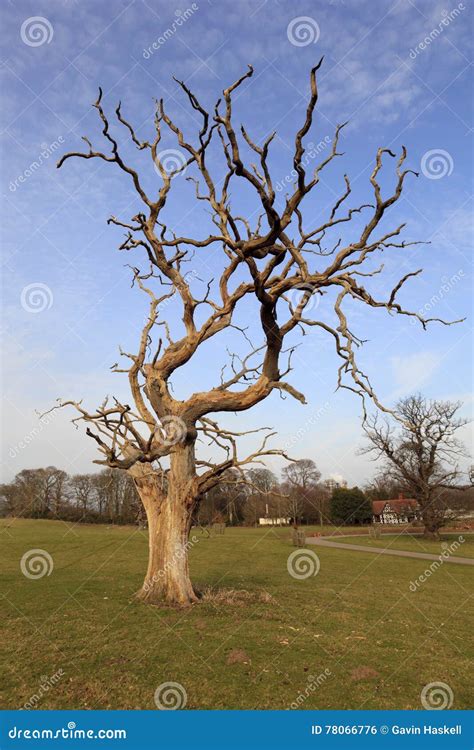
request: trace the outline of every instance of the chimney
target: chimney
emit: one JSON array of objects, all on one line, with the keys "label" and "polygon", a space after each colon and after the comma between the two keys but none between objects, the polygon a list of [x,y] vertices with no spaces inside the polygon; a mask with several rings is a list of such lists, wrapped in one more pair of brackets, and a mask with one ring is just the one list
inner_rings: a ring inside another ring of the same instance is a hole
[{"label": "chimney", "polygon": [[401,500],[405,499],[404,498],[403,492],[400,492],[399,495],[398,499]]}]

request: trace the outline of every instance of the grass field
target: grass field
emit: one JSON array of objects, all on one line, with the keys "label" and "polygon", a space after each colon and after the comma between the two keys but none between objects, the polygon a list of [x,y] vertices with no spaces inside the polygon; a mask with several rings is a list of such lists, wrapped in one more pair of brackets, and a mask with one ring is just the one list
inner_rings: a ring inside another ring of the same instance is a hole
[{"label": "grass field", "polygon": [[[376,548],[385,548],[435,554],[438,555],[446,551],[453,550],[449,555],[455,557],[474,557],[474,535],[461,531],[457,534],[442,534],[439,541],[427,540],[421,536],[408,534],[394,535],[389,534],[377,539],[372,539],[368,535],[362,536],[355,536],[345,537],[340,539],[341,543],[356,544],[368,546]],[[452,548],[453,542],[459,542],[459,546]]]},{"label": "grass field", "polygon": [[[131,594],[141,585],[147,557],[147,533],[131,527],[74,526],[52,521],[4,520],[0,522],[2,593],[2,707],[18,708],[40,693],[36,708],[47,709],[154,709],[154,691],[162,682],[179,682],[186,688],[188,709],[289,708],[302,694],[301,708],[421,709],[420,692],[428,682],[447,682],[454,694],[453,709],[468,708],[473,702],[468,688],[470,623],[469,590],[472,573],[468,566],[444,565],[414,593],[408,586],[427,567],[424,561],[314,547],[321,561],[318,575],[296,581],[287,571],[287,557],[293,551],[287,530],[227,529],[225,535],[207,538],[199,532],[191,553],[192,578],[201,590],[209,589],[204,601],[185,610],[136,604]],[[20,572],[21,556],[34,547],[50,553],[55,565],[50,575],[34,581]],[[60,680],[47,691],[39,691],[39,685],[62,669]],[[316,688],[314,678],[327,672]]]}]

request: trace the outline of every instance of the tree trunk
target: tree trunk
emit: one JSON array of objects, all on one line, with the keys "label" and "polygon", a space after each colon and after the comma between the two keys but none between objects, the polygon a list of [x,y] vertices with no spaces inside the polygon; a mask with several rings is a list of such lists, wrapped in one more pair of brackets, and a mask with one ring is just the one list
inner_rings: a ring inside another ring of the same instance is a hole
[{"label": "tree trunk", "polygon": [[423,535],[425,538],[430,539],[436,540],[440,538],[439,533],[439,528],[435,526],[425,524]]},{"label": "tree trunk", "polygon": [[134,477],[137,488],[147,514],[149,539],[149,556],[147,573],[142,587],[137,594],[139,599],[150,604],[165,603],[186,606],[198,600],[190,579],[188,562],[189,536],[193,512],[197,501],[197,482],[194,457],[194,445],[177,446],[170,456],[170,467],[167,490],[160,486],[160,477],[148,466],[141,477]]},{"label": "tree trunk", "polygon": [[439,530],[443,524],[430,507],[424,512],[422,514],[422,519],[424,526],[424,532],[423,536],[428,539],[439,539]]}]

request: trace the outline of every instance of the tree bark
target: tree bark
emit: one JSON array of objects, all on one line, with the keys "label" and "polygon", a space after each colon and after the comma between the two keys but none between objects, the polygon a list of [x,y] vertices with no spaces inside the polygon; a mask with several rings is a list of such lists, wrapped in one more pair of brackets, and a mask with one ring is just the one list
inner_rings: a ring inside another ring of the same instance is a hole
[{"label": "tree bark", "polygon": [[436,540],[440,538],[439,531],[439,527],[431,525],[432,524],[428,525],[425,523],[423,535],[425,538],[430,539]]},{"label": "tree bark", "polygon": [[442,520],[440,520],[432,510],[430,507],[428,510],[422,513],[422,519],[424,526],[424,531],[423,536],[428,539],[439,539],[439,531],[443,524]]},{"label": "tree bark", "polygon": [[149,539],[149,557],[147,571],[143,585],[137,595],[140,600],[149,604],[166,603],[183,606],[189,605],[198,600],[190,579],[188,559],[189,539],[193,511],[197,502],[197,480],[195,466],[193,445],[176,447],[170,457],[170,468],[167,488],[161,488],[159,474],[152,474],[148,466],[148,474],[134,479],[147,514]]}]

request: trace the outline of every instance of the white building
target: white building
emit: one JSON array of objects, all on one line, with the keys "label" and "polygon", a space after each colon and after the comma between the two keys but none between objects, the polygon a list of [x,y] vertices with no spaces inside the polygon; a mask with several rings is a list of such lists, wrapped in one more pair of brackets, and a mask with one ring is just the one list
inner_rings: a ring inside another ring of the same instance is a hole
[{"label": "white building", "polygon": [[290,524],[291,519],[284,517],[278,518],[261,517],[259,520],[259,525],[266,526],[285,526]]}]

